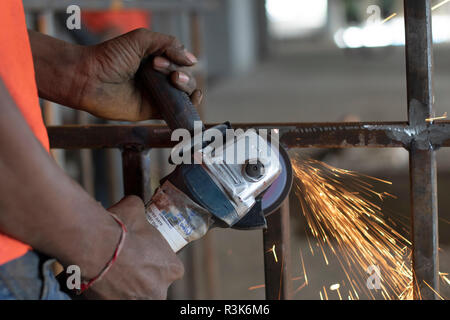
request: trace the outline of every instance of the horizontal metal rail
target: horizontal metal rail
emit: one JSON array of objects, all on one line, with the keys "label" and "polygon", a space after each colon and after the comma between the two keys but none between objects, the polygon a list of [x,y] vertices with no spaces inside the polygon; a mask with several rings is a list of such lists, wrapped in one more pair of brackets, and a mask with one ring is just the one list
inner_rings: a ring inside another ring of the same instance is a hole
[{"label": "horizontal metal rail", "polygon": [[[425,150],[432,146],[434,150],[443,147],[450,147],[450,121],[441,121],[412,127],[406,122],[360,122],[338,123],[252,123],[234,124],[234,128],[246,129],[250,128],[263,129],[279,129],[280,142],[288,148],[352,148],[359,147],[368,148],[403,147],[408,149],[413,141],[416,148]],[[51,148],[74,149],[87,148],[91,149],[112,148],[121,148],[127,145],[134,145],[146,148],[171,148],[178,142],[171,141],[171,133],[168,127],[164,125],[88,125],[84,126],[72,125],[47,127],[50,138]]]}]

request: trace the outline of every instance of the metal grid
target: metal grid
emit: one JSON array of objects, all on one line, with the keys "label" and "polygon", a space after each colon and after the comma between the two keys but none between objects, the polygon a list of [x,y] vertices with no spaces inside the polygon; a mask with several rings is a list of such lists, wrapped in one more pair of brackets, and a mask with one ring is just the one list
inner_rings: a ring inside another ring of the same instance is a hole
[{"label": "metal grid", "polygon": [[[252,123],[235,125],[240,128],[279,128],[281,143],[288,148],[348,148],[371,147],[375,148],[402,147],[409,151],[410,159],[411,212],[413,253],[414,298],[437,299],[437,295],[426,284],[430,285],[435,291],[439,291],[438,256],[438,229],[436,167],[435,153],[438,148],[450,146],[450,122],[444,121],[433,123],[425,120],[433,116],[432,61],[431,6],[429,0],[404,0],[405,18],[408,122],[311,123],[280,123],[262,124]],[[52,148],[76,149],[83,148],[118,148],[122,149],[125,193],[138,195],[144,198],[149,198],[148,149],[172,147],[174,143],[170,141],[170,132],[167,127],[159,125],[90,125],[88,126],[57,126],[48,128]],[[290,281],[289,212],[287,201],[279,210],[268,218],[268,229],[263,232],[265,253],[276,243],[278,263],[269,255],[265,255],[266,299],[289,299],[291,295]]]}]

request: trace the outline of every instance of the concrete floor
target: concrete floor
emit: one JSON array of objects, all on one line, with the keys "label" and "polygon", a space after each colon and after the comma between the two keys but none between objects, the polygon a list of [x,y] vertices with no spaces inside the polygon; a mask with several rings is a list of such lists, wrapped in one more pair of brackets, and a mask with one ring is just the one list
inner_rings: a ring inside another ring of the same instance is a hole
[{"label": "concrete floor", "polygon": [[[316,49],[311,45],[306,45],[300,49],[295,46],[285,46],[271,58],[246,75],[228,79],[209,88],[207,92],[206,121],[219,122],[226,120],[234,122],[288,122],[337,121],[350,114],[364,121],[383,121],[406,120],[406,86],[403,48],[393,48],[346,52],[331,48]],[[252,286],[264,283],[262,236],[260,231],[247,232],[224,230],[213,230],[210,237],[215,245],[214,259],[216,259],[217,284],[215,297],[223,299],[264,299],[264,289],[247,290]],[[360,149],[344,151],[338,155],[328,158],[327,162],[338,167],[357,171],[393,181],[392,193],[397,194],[399,199],[385,204],[386,208],[408,217],[409,209],[408,180],[408,156],[406,151],[394,149]],[[320,290],[345,278],[335,258],[330,260],[330,266],[325,266],[321,257],[305,254],[306,267],[310,285],[295,294],[295,299],[318,299]],[[438,47],[435,52],[435,90],[437,116],[449,110],[450,92],[450,48]],[[302,275],[298,249],[307,254],[309,250],[304,236],[305,222],[294,200],[291,199],[293,276]],[[448,221],[450,204],[448,196],[450,172],[449,151],[440,151],[438,155],[439,176],[440,215]],[[441,272],[450,272],[450,244],[448,223],[441,222]],[[198,258],[196,278],[200,279],[198,298],[209,298],[204,289],[205,275],[202,260]],[[450,297],[449,285],[442,285],[442,295]],[[315,150],[301,150],[302,155],[314,154]],[[298,280],[292,284],[295,290],[304,280]],[[338,299],[337,295],[333,292],[329,298]],[[202,247],[200,241],[192,247]]]}]

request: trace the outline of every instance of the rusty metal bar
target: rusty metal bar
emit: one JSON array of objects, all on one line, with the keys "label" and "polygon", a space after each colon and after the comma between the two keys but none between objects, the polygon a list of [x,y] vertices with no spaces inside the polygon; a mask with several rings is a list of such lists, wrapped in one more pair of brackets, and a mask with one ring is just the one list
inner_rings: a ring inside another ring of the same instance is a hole
[{"label": "rusty metal bar", "polygon": [[122,151],[122,165],[123,169],[124,191],[125,195],[137,195],[146,202],[150,199],[151,195],[150,184],[150,164],[149,149],[144,149],[133,146],[127,146]]},{"label": "rusty metal bar", "polygon": [[271,215],[267,217],[267,229],[263,230],[264,258],[265,282],[266,300],[287,300],[291,299],[292,293],[291,268],[290,235],[289,206],[289,198],[287,198],[279,209]]},{"label": "rusty metal bar", "polygon": [[[438,254],[438,223],[437,200],[436,165],[435,153],[432,143],[427,138],[424,142],[413,139],[410,148],[410,175],[411,197],[412,233],[413,253],[414,291],[414,299],[437,299],[436,295],[427,285],[432,287],[435,291],[439,291]],[[404,0],[405,20],[407,90],[409,126],[417,131],[424,131],[428,127],[425,119],[433,116],[433,98],[432,75],[433,60],[432,51],[432,29],[431,4],[429,0]]]},{"label": "rusty metal bar", "polygon": [[[421,145],[432,145],[434,149],[441,147],[450,147],[450,121],[440,121],[432,124],[411,127],[407,122],[386,122],[310,123],[260,123],[234,124],[234,128],[257,128],[278,129],[280,133],[280,142],[288,148],[338,148],[371,147],[381,148],[388,147],[402,147],[409,148],[412,140]],[[148,148],[171,148],[177,143],[170,140],[170,131],[165,125],[99,125],[79,126],[68,125],[64,126],[48,126],[51,148],[77,149],[84,148],[120,148],[126,145],[138,145]]]}]

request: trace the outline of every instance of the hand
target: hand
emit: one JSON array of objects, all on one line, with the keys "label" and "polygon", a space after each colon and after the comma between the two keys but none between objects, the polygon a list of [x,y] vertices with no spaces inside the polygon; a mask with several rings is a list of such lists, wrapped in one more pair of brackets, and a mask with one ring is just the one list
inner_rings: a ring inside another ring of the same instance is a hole
[{"label": "hand", "polygon": [[176,38],[158,33],[152,32],[146,29],[138,29],[95,46],[86,48],[80,72],[84,73],[86,81],[81,87],[79,106],[83,109],[97,116],[112,120],[140,121],[159,117],[158,111],[149,103],[135,81],[134,77],[143,59],[150,55],[156,56],[153,62],[155,70],[168,75],[171,82],[175,87],[187,93],[191,98],[192,103],[196,106],[200,104],[202,97],[201,91],[196,88],[196,81],[186,67],[192,67],[198,60],[180,44]]},{"label": "hand", "polygon": [[168,287],[176,280],[180,279],[184,272],[183,265],[162,236],[146,219],[144,205],[141,199],[135,196],[127,196],[108,210],[118,216],[124,223],[128,231],[126,237],[123,248],[114,264],[104,277],[90,287],[84,294],[87,299],[166,299]]}]

